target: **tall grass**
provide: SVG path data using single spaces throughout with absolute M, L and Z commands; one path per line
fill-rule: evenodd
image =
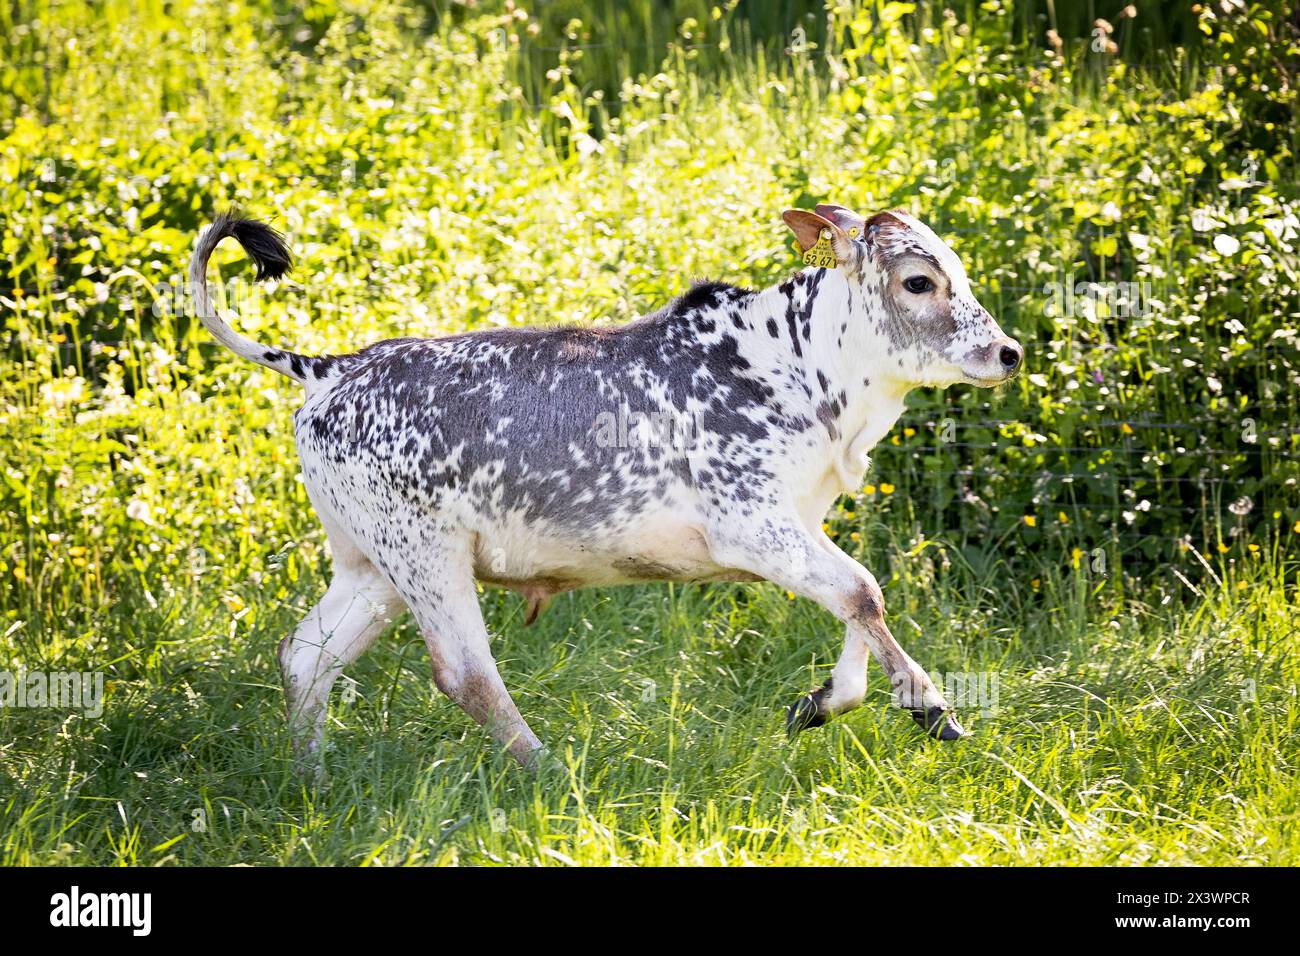
M 986 578 L 961 574 L 943 584 L 910 581 L 893 592 L 898 633 L 936 671 L 991 671 L 1001 677 L 996 711 L 963 713 L 976 736 L 951 748 L 929 744 L 889 702 L 888 684 L 876 672 L 865 708 L 791 744 L 782 732 L 781 706 L 791 694 L 824 678 L 836 629 L 826 615 L 764 588 L 670 588 L 571 595 L 559 600 L 533 629 L 521 629 L 519 605 L 499 595 L 485 599 L 504 675 L 534 726 L 562 756 L 564 768 L 533 777 L 517 770 L 453 704 L 431 692 L 422 641 L 406 622 L 352 671 L 332 711 L 328 785 L 307 788 L 291 769 L 271 648 L 320 587 L 318 579 L 231 638 L 209 634 L 223 624 L 203 597 L 175 609 L 196 624 L 171 630 L 173 644 L 156 672 L 117 682 L 101 722 L 31 711 L 7 714 L 5 764 L 9 792 L 0 811 L 3 857 L 9 863 L 229 864 L 562 863 L 716 864 L 755 863 L 1213 864 L 1294 862 L 1296 801 L 1294 616 L 1275 581 L 1252 580 L 1254 600 L 1217 589 L 1193 613 L 1133 601 L 1110 617 L 1097 614 L 1079 581 L 1051 578 L 1043 593 L 988 594 Z
M 799 7 L 797 27 L 741 6 L 676 7 L 668 25 L 651 5 L 421 6 L 392 2 L 282 6 L 137 3 L 7 5 L 0 79 L 0 298 L 9 368 L 0 386 L 0 671 L 104 671 L 110 680 L 104 717 L 94 722 L 56 710 L 0 709 L 0 844 L 7 862 L 1115 862 L 1293 862 L 1296 716 L 1293 605 L 1299 440 L 1294 428 L 1297 210 L 1292 32 L 1279 3 L 1197 14 L 1195 50 L 1129 49 L 1147 21 L 1116 18 L 1112 54 L 1076 25 L 1049 39 L 1046 8 L 882 3 Z M 512 770 L 432 687 L 413 626 L 403 623 L 357 666 L 335 707 L 330 787 L 309 792 L 288 773 L 272 647 L 322 591 L 329 561 L 297 476 L 289 420 L 299 396 L 286 381 L 222 352 L 186 312 L 181 276 L 196 232 L 215 210 L 235 203 L 285 229 L 300 261 L 293 281 L 257 291 L 237 251 L 221 250 L 211 273 L 231 282 L 244 332 L 310 352 L 349 350 L 380 337 L 539 321 L 610 322 L 647 312 L 703 275 L 763 286 L 795 268 L 779 211 L 829 198 L 863 210 L 905 205 L 952 239 L 986 305 L 1031 347 L 1027 374 L 1002 392 L 918 393 L 864 487 L 827 516 L 832 535 L 878 573 L 901 641 L 935 671 L 997 674 L 1001 702 L 957 748 L 928 747 L 875 684 L 867 708 L 788 747 L 780 734 L 780 709 L 823 676 L 839 641 L 829 619 L 767 587 L 650 588 L 569 595 L 528 631 L 513 597 L 483 595 L 505 676 L 538 732 L 567 756 L 568 777 L 533 780 Z M 1075 314 L 1047 314 L 1048 282 L 1146 282 L 1152 309 L 1134 317 L 1090 300 Z

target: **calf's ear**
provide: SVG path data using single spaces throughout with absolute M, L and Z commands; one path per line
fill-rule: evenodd
M 816 213 L 805 210 L 793 209 L 784 211 L 781 217 L 794 234 L 802 251 L 806 253 L 814 248 L 825 233 L 837 264 L 842 265 L 852 259 L 852 245 L 848 234 L 836 223 Z

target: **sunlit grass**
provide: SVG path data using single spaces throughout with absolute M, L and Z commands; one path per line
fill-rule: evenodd
M 985 3 L 980 18 L 947 19 L 938 4 L 844 4 L 800 46 L 777 21 L 702 8 L 644 76 L 589 44 L 616 36 L 637 5 L 586 4 L 584 27 L 486 5 L 435 20 L 397 0 L 291 15 L 113 1 L 57 4 L 44 34 L 18 28 L 28 4 L 0 10 L 11 69 L 0 78 L 0 306 L 8 365 L 0 384 L 0 670 L 100 671 L 109 682 L 105 715 L 92 721 L 58 710 L 0 709 L 0 860 L 12 863 L 801 863 L 1295 863 L 1295 543 L 1300 531 L 1300 438 L 1294 433 L 1298 214 L 1293 86 L 1270 73 L 1289 47 L 1273 4 L 1207 17 L 1201 59 L 1173 55 L 1147 68 L 1018 29 L 1025 9 Z M 769 587 L 652 587 L 566 595 L 531 629 L 513 597 L 483 595 L 503 672 L 524 713 L 569 769 L 534 778 L 515 769 L 431 683 L 423 646 L 409 621 L 395 628 L 335 692 L 327 789 L 312 792 L 290 773 L 273 648 L 325 588 L 328 559 L 300 483 L 290 431 L 296 388 L 218 348 L 186 314 L 181 277 L 197 231 L 216 209 L 236 204 L 287 232 L 299 266 L 287 283 L 251 291 L 241 254 L 222 247 L 210 278 L 231 281 L 242 332 L 307 352 L 347 351 L 383 337 L 525 323 L 622 321 L 657 307 L 701 275 L 762 287 L 795 268 L 779 211 L 829 199 L 866 210 L 905 205 L 953 241 L 984 304 L 1029 345 L 1027 373 L 999 392 L 917 393 L 862 488 L 827 515 L 829 533 L 880 577 L 898 638 L 931 671 L 997 675 L 998 712 L 962 714 L 975 736 L 948 748 L 931 745 L 890 702 L 879 672 L 863 709 L 792 744 L 783 735 L 784 706 L 826 676 L 840 637 L 830 617 Z M 1146 315 L 1048 314 L 1050 282 L 1146 282 L 1154 304 Z
M 0 845 L 5 863 L 599 863 L 604 864 L 843 863 L 1166 864 L 1281 863 L 1295 861 L 1297 668 L 1288 647 L 1295 618 L 1272 582 L 1259 580 L 1248 602 L 1229 591 L 1214 594 L 1194 612 L 1130 606 L 1104 621 L 1063 600 L 989 634 L 956 630 L 945 621 L 944 605 L 969 599 L 956 585 L 942 586 L 916 632 L 897 622 L 913 652 L 935 670 L 992 671 L 1000 679 L 994 713 L 965 712 L 973 737 L 944 747 L 928 740 L 894 707 L 878 671 L 863 709 L 787 743 L 782 708 L 832 662 L 838 630 L 826 616 L 769 587 L 656 588 L 582 593 L 560 599 L 533 628 L 522 629 L 518 599 L 495 594 L 486 599 L 502 669 L 522 709 L 565 764 L 533 776 L 515 767 L 462 712 L 433 692 L 423 646 L 409 621 L 393 629 L 350 675 L 356 687 L 335 693 L 326 785 L 309 787 L 291 769 L 272 652 L 277 636 L 294 623 L 290 606 L 228 639 L 173 627 L 167 662 L 154 676 L 115 683 L 99 722 L 34 710 L 4 713 L 6 779 L 11 790 L 0 808 Z

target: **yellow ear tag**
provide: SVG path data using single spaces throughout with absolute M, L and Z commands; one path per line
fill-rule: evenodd
M 803 262 L 807 265 L 820 268 L 831 268 L 837 263 L 830 242 L 831 233 L 829 229 L 822 229 L 818 241 L 803 253 Z

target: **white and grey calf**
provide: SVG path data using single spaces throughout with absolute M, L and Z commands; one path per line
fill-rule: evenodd
M 215 338 L 242 356 L 294 378 L 307 390 L 294 427 L 305 485 L 331 543 L 335 576 L 322 600 L 278 650 L 291 725 L 301 752 L 319 749 L 332 683 L 406 607 L 413 612 L 429 649 L 435 683 L 523 763 L 542 746 L 516 707 L 497 670 L 476 596 L 475 580 L 515 590 L 527 598 L 531 620 L 552 595 L 579 587 L 658 581 L 769 580 L 829 609 L 847 627 L 843 651 L 828 681 L 792 705 L 786 719 L 792 733 L 854 708 L 864 699 L 869 654 L 882 665 L 902 706 L 932 735 L 948 741 L 963 734 L 941 692 L 889 632 L 877 578 L 832 544 L 820 526 L 836 496 L 860 487 L 871 450 L 896 422 L 911 388 L 963 382 L 987 387 L 1005 381 L 1021 367 L 1022 349 L 975 300 L 959 258 L 928 227 L 898 211 L 865 218 L 837 205 L 783 214 L 802 248 L 822 253 L 821 262 L 762 292 L 705 282 L 656 312 L 622 326 L 497 329 L 438 338 L 386 340 L 350 355 L 310 357 L 253 343 L 217 316 L 207 295 L 205 273 L 212 250 L 227 235 L 239 240 L 263 278 L 280 277 L 291 265 L 285 240 L 266 225 L 223 214 L 201 236 L 189 271 L 198 313 Z

